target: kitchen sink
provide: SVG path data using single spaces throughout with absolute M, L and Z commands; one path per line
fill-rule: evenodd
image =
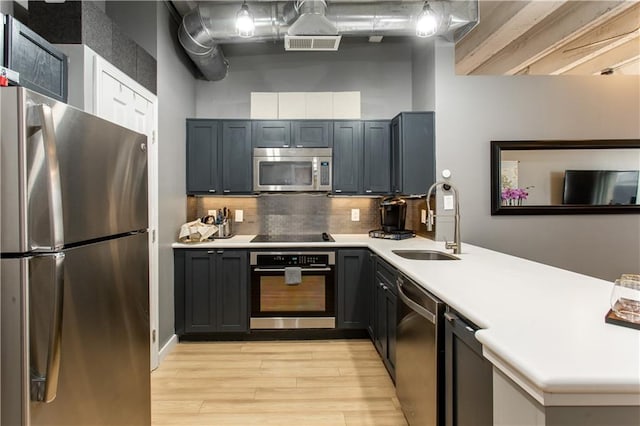
M 399 256 L 407 259 L 416 260 L 459 260 L 459 258 L 448 253 L 432 250 L 392 250 L 393 253 Z

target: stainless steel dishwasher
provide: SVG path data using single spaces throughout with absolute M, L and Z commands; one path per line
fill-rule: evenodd
M 444 354 L 442 324 L 444 304 L 405 276 L 399 274 L 397 278 L 397 290 L 399 298 L 397 324 L 396 369 L 396 392 L 404 414 L 409 424 L 415 426 L 439 426 L 443 424 L 444 416 L 442 392 L 444 385 Z

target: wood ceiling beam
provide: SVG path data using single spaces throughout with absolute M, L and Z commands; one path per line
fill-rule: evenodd
M 638 2 L 621 0 L 615 1 L 569 1 L 544 20 L 500 51 L 474 70 L 471 74 L 508 75 L 513 75 L 550 53 L 561 46 L 580 36 L 614 16 L 634 6 Z
M 575 67 L 563 73 L 563 75 L 588 75 L 599 74 L 604 70 L 608 68 L 614 69 L 634 61 L 640 59 L 640 37 L 636 36 L 635 38 L 609 51 Z
M 640 30 L 640 2 L 633 7 L 622 13 L 598 27 L 558 49 L 532 64 L 528 66 L 525 73 L 535 75 L 557 75 L 588 61 L 637 37 Z
M 480 25 L 477 26 L 458 43 L 455 48 L 456 64 L 456 73 L 463 75 L 468 74 L 510 43 L 525 33 L 565 3 L 565 0 L 560 1 L 479 1 Z

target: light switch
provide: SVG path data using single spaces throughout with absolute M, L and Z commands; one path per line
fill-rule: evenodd
M 360 209 L 356 208 L 357 209 L 351 209 L 351 221 L 360 221 Z
M 454 208 L 454 199 L 453 195 L 444 195 L 443 198 L 443 209 L 446 210 L 453 210 Z
M 235 217 L 234 221 L 237 222 L 243 222 L 243 210 L 238 210 L 240 209 L 236 210 L 235 209 L 235 213 L 234 217 Z
M 426 224 L 427 220 L 427 213 L 425 209 L 421 209 L 421 223 Z

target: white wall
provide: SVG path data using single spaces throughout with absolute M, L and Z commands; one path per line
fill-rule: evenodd
M 413 111 L 435 111 L 435 48 L 433 39 L 427 38 L 425 39 L 418 39 L 414 41 L 412 49 L 412 107 Z
M 213 82 L 198 80 L 196 106 L 197 118 L 250 118 L 250 92 L 323 91 L 361 91 L 361 110 L 363 119 L 390 119 L 399 112 L 411 110 L 412 105 L 411 74 L 411 44 L 404 42 L 386 42 L 382 44 L 352 44 L 344 42 L 337 52 L 285 52 L 280 44 L 271 48 L 263 43 L 260 47 L 269 53 L 261 53 L 256 49 L 245 55 L 242 47 L 230 48 L 225 47 L 230 64 L 229 74 L 224 80 Z
M 157 58 L 158 64 L 157 81 L 159 105 L 159 264 L 159 340 L 161 348 L 174 334 L 173 259 L 172 243 L 176 241 L 178 229 L 186 220 L 186 184 L 185 180 L 186 158 L 186 118 L 195 116 L 195 101 L 196 97 L 194 79 L 191 72 L 183 62 L 183 58 L 177 55 L 177 39 L 176 32 L 177 26 L 173 21 L 165 3 L 161 1 L 157 7 Z
M 438 173 L 446 167 L 453 172 L 452 180 L 461 190 L 462 239 L 471 243 L 612 281 L 622 273 L 640 272 L 640 215 L 490 216 L 490 140 L 548 139 L 595 139 L 640 138 L 640 80 L 635 76 L 456 76 L 454 70 L 454 50 L 452 44 L 440 40 L 436 45 L 436 162 Z

